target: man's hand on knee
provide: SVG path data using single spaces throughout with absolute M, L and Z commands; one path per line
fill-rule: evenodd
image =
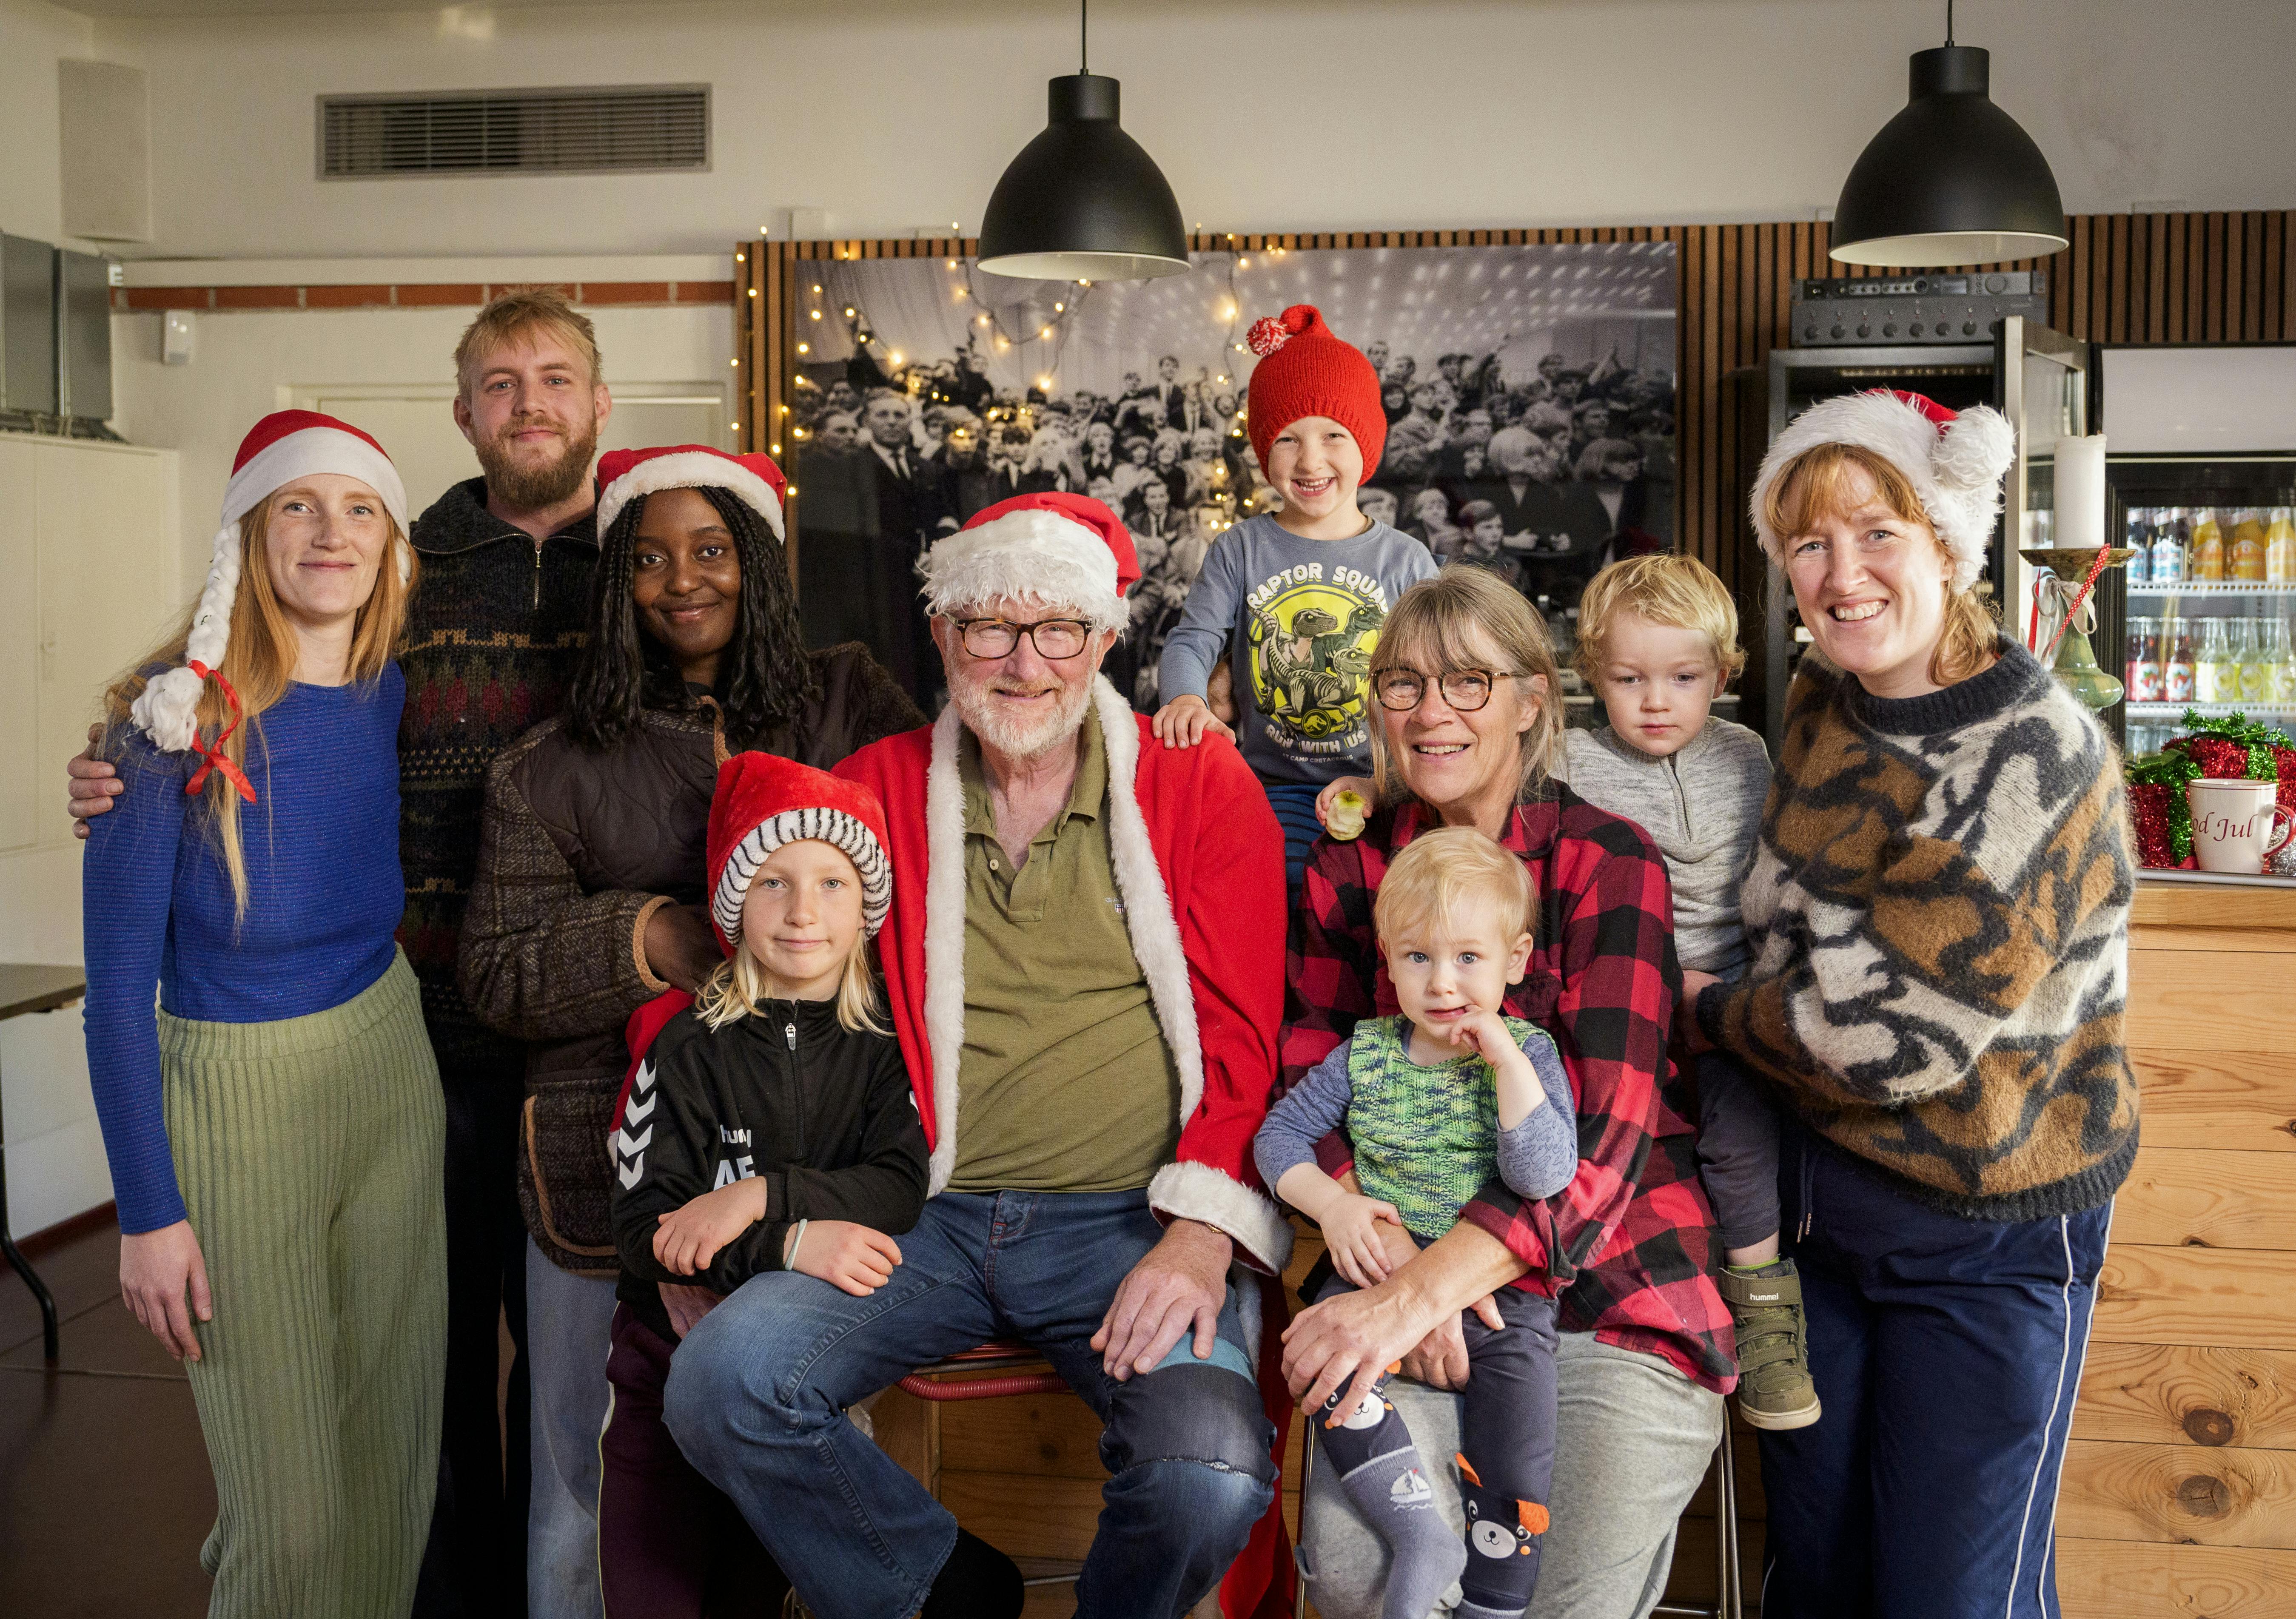
M 1158 1244 L 1125 1278 L 1089 1346 L 1103 1354 L 1103 1368 L 1119 1381 L 1152 1370 L 1185 1333 L 1193 1329 L 1193 1353 L 1198 1360 L 1208 1360 L 1213 1353 L 1218 1321 L 1226 1296 L 1226 1275 L 1233 1256 L 1233 1243 L 1225 1234 L 1194 1221 L 1175 1220 Z

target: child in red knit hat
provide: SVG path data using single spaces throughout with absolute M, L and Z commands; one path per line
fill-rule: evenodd
M 663 1286 L 726 1295 L 775 1271 L 794 1271 L 859 1296 L 890 1281 L 927 1193 L 928 1148 L 898 1043 L 884 1027 L 866 947 L 890 909 L 893 887 L 883 807 L 868 788 L 766 752 L 746 752 L 720 768 L 707 836 L 710 920 L 728 958 L 692 999 L 672 991 L 631 1018 L 633 1067 L 610 1143 L 616 1171 L 611 1221 L 622 1269 L 607 1374 L 616 1391 L 603 1443 L 598 1542 L 605 1600 L 611 1610 L 702 1615 L 710 1590 L 772 1582 L 732 1502 L 685 1460 L 662 1416 L 672 1353 L 690 1321 L 672 1322 Z M 950 1555 L 951 1583 L 1009 1573 L 1010 1563 L 978 1541 Z M 1017 1615 L 1023 1592 L 1015 1572 L 998 1591 L 968 1590 L 966 1612 Z
M 1285 833 L 1288 880 L 1295 893 L 1307 856 L 1332 801 L 1344 789 L 1368 794 L 1369 728 L 1365 683 L 1371 651 L 1397 595 L 1438 568 L 1425 545 L 1364 513 L 1356 502 L 1358 486 L 1376 470 L 1387 432 L 1377 374 L 1363 353 L 1332 335 L 1314 307 L 1300 305 L 1253 324 L 1248 340 L 1260 359 L 1250 379 L 1244 418 L 1261 470 L 1283 501 L 1282 510 L 1232 527 L 1212 547 L 1162 655 L 1155 733 L 1166 747 L 1193 747 L 1210 730 L 1234 739 L 1267 791 Z M 1225 648 L 1230 648 L 1239 726 L 1232 730 L 1211 715 L 1204 693 Z

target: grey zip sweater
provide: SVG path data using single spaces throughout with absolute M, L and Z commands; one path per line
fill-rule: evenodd
M 1749 955 L 1742 929 L 1741 891 L 1754 857 L 1771 776 L 1767 754 L 1758 732 L 1718 717 L 1710 717 L 1698 736 L 1665 759 L 1648 756 L 1609 728 L 1566 732 L 1567 780 L 1575 793 L 1594 805 L 1636 822 L 1650 835 L 1667 860 L 1673 898 L 1676 949 L 1681 967 L 1731 979 L 1742 973 Z

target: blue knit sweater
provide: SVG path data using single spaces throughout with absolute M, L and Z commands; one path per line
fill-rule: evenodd
M 399 808 L 396 741 L 406 688 L 395 663 L 375 683 L 333 687 L 295 684 L 250 730 L 245 765 L 260 802 L 241 805 L 240 830 L 250 893 L 244 918 L 237 920 L 229 876 L 204 804 L 183 791 L 198 756 L 160 753 L 140 732 L 128 729 L 119 765 L 127 789 L 91 824 L 83 868 L 86 1052 L 123 1233 L 151 1231 L 186 1218 L 166 1132 L 153 990 L 168 1013 L 190 1020 L 254 1024 L 300 1017 L 341 1005 L 374 984 L 391 965 L 405 895 L 398 853 Z

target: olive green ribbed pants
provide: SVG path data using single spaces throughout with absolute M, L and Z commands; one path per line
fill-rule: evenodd
M 186 1367 L 216 1481 L 219 1512 L 201 1558 L 213 1578 L 211 1619 L 403 1619 L 411 1605 L 436 1492 L 446 1342 L 447 1280 L 443 1217 L 443 1100 L 413 974 L 402 954 L 376 983 L 341 1006 L 305 1017 L 247 1026 L 160 1018 L 166 1116 L 178 1180 L 210 1281 L 214 1320 L 196 1325 L 202 1359 Z

